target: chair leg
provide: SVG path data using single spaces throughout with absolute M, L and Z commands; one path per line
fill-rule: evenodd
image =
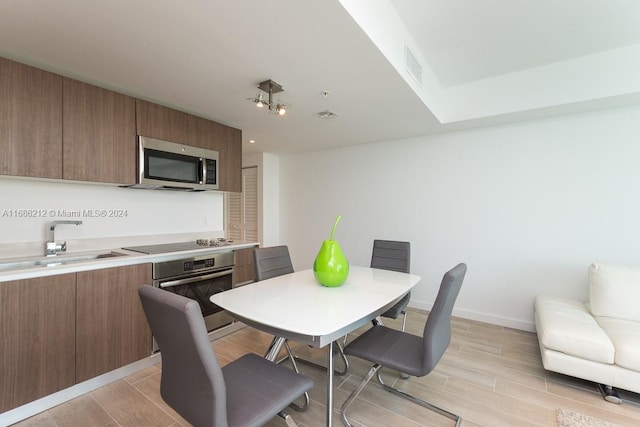
M 336 342 L 338 348 L 338 352 L 342 360 L 344 366 L 344 370 L 343 371 L 338 373 L 339 377 L 345 375 L 348 370 L 349 366 L 349 363 L 344 352 L 344 346 L 339 343 L 341 342 L 337 341 Z
M 404 311 L 402 312 L 403 316 L 402 325 L 401 329 L 404 333 L 406 326 L 406 321 L 407 315 L 406 311 Z
M 286 413 L 282 411 L 277 415 L 284 419 L 285 422 L 288 427 L 298 427 L 297 423 L 295 422 L 291 416 Z
M 412 402 L 431 410 L 455 421 L 455 426 L 459 427 L 460 423 L 462 419 L 459 415 L 454 414 L 446 410 L 434 405 L 402 391 L 388 385 L 384 383 L 378 374 L 378 379 L 384 389 L 390 392 L 406 399 Z
M 299 412 L 303 412 L 307 410 L 309 406 L 310 398 L 308 392 L 305 392 L 303 396 L 304 396 L 305 403 L 301 406 L 293 402 L 289 405 Z M 293 368 L 296 373 L 300 374 L 300 372 L 295 359 L 288 343 L 288 340 L 284 340 L 284 345 L 290 360 Z M 288 425 L 289 423 L 285 417 L 285 422 L 286 420 Z M 293 422 L 293 420 L 290 421 Z
M 407 315 L 406 311 L 402 311 L 403 317 L 401 330 L 404 332 L 405 332 L 406 325 L 406 321 Z M 400 372 L 400 377 L 403 379 L 408 379 L 410 376 L 407 374 L 403 372 Z
M 352 427 L 352 425 L 349 421 L 347 417 L 347 409 L 364 388 L 371 379 L 380 369 L 382 365 L 376 364 L 370 368 L 368 373 L 352 393 L 348 397 L 343 404 L 341 408 L 343 424 L 348 427 Z
M 321 369 L 326 371 L 326 366 L 317 363 L 306 359 L 304 359 L 297 355 L 289 348 L 287 343 L 287 351 L 288 355 L 284 357 L 277 361 L 278 365 L 288 359 L 292 359 L 292 364 L 295 363 L 293 359 L 298 362 Z M 347 372 L 349 367 L 349 363 L 343 350 L 343 346 L 338 339 L 335 343 L 337 346 L 337 351 L 340 356 L 344 369 L 341 371 L 334 369 L 334 374 L 337 376 L 344 376 Z
M 284 346 L 289 356 L 287 356 L 291 359 L 293 368 L 296 373 L 300 374 L 297 364 L 296 364 L 287 340 L 281 337 L 274 336 L 265 355 L 265 359 L 269 360 L 278 364 L 280 364 L 284 359 L 277 361 L 276 359 L 282 348 Z M 292 402 L 289 406 L 299 412 L 305 412 L 309 405 L 310 399 L 308 392 L 305 392 L 303 396 L 305 401 L 302 406 L 296 404 Z

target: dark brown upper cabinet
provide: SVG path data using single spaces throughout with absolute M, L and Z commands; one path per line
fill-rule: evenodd
M 241 131 L 197 116 L 138 99 L 22 64 L 0 57 L 0 139 L 2 146 L 0 153 L 0 175 L 7 175 L 133 185 L 136 181 L 136 134 L 218 151 L 219 155 L 219 187 L 221 191 L 242 192 L 242 158 Z
M 238 129 L 217 123 L 215 123 L 213 140 L 219 155 L 221 167 L 219 173 L 220 185 L 220 189 L 231 192 L 242 192 L 242 132 Z
M 138 99 L 136 101 L 136 122 L 138 135 L 179 143 L 186 145 L 199 146 L 195 142 L 197 122 L 199 118 L 190 114 Z
M 0 57 L 0 139 L 2 146 L 0 153 L 0 174 L 44 178 L 62 178 L 62 76 L 51 73 Z
M 240 130 L 202 118 L 146 101 L 136 99 L 136 111 L 137 133 L 140 135 L 208 149 L 218 151 L 219 155 L 219 189 L 223 191 L 242 192 L 242 147 L 241 142 L 242 134 Z
M 136 144 L 135 99 L 131 97 L 75 80 L 64 78 L 63 83 L 63 179 L 73 180 L 123 184 L 134 184 L 136 179 Z

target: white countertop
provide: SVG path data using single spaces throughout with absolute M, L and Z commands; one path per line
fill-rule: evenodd
M 124 256 L 118 256 L 51 266 L 28 267 L 20 269 L 0 271 L 0 282 L 25 279 L 100 269 L 146 263 L 152 263 L 183 258 L 184 257 L 202 255 L 217 252 L 229 251 L 257 246 L 259 242 L 239 242 L 237 241 L 226 246 L 212 247 L 208 247 L 192 250 L 149 255 L 117 248 L 100 250 L 94 252 L 115 252 L 124 254 Z M 68 252 L 63 257 L 68 257 L 76 255 L 80 256 L 88 252 Z M 5 258 L 0 260 L 0 262 L 8 261 L 11 259 Z M 21 259 L 37 258 L 41 257 L 26 257 Z M 56 257 L 51 257 L 53 263 Z

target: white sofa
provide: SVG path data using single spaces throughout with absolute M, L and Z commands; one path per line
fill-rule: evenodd
M 592 264 L 589 268 L 589 299 L 586 303 L 569 299 L 546 296 L 538 296 L 535 301 L 535 322 L 544 368 L 548 370 L 596 382 L 599 386 L 606 400 L 620 404 L 615 387 L 640 393 L 640 267 L 600 264 Z

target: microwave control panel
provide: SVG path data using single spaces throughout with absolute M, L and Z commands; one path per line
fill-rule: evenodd
M 218 163 L 214 160 L 208 159 L 206 161 L 206 184 L 216 184 L 216 163 Z

